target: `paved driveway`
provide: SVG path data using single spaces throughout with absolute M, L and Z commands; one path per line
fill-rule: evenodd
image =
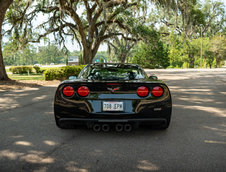
M 35 89 L 10 92 L 0 93 L 0 172 L 41 171 L 39 172 L 52 171 L 56 172 L 71 171 L 85 172 L 94 171 L 114 171 L 118 172 L 123 171 L 135 171 L 133 172 L 146 171 L 225 171 L 226 167 L 226 70 L 161 70 L 149 71 L 148 69 L 148 73 L 155 73 L 168 84 L 172 92 L 173 100 L 173 111 L 172 122 L 168 130 L 162 131 L 140 128 L 130 133 L 118 133 L 114 132 L 104 133 L 96 133 L 85 128 L 70 130 L 61 130 L 56 127 L 53 116 L 53 98 L 56 87 L 43 87 Z

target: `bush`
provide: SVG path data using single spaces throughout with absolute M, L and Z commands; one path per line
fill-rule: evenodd
M 32 71 L 33 67 L 31 66 L 14 66 L 10 68 L 10 71 L 14 74 L 19 74 L 32 73 Z
M 44 76 L 45 80 L 63 80 L 68 79 L 69 76 L 78 76 L 78 75 L 80 72 L 84 67 L 84 65 L 80 65 L 82 66 L 67 66 L 56 68 L 51 68 L 47 69 L 44 73 Z
M 35 66 L 32 68 L 34 68 L 36 73 L 38 74 L 42 73 L 41 68 L 39 66 Z

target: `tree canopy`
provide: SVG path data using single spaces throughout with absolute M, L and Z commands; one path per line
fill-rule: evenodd
M 34 63 L 36 61 L 31 54 L 40 53 L 43 49 L 43 59 L 39 61 L 43 63 L 50 63 L 48 59 L 59 62 L 63 60 L 56 60 L 62 54 L 68 54 L 66 42 L 70 37 L 72 42 L 78 43 L 82 56 L 82 61 L 84 64 L 92 62 L 96 55 L 101 44 L 107 43 L 109 48 L 109 58 L 117 60 L 124 64 L 125 61 L 139 63 L 144 66 L 153 68 L 160 67 L 194 67 L 200 64 L 212 66 L 220 66 L 225 59 L 225 7 L 223 3 L 217 0 L 213 1 L 207 0 L 202 3 L 197 0 L 171 0 L 167 1 L 157 0 L 94 0 L 55 0 L 51 1 L 47 0 L 15 0 L 8 1 L 0 0 L 0 7 L 1 15 L 0 26 L 2 35 L 9 40 L 7 43 L 3 42 L 5 61 L 8 64 L 12 64 L 13 60 L 17 59 L 20 64 Z M 7 76 L 4 70 L 2 51 L 0 51 L 0 79 L 6 79 Z M 40 48 L 38 51 L 32 43 L 37 43 L 43 40 L 50 46 Z M 48 35 L 53 35 L 54 39 L 54 43 L 49 43 Z M 54 44 L 58 46 L 59 52 L 54 49 Z M 200 61 L 200 56 L 204 57 Z M 49 55 L 46 51 L 51 52 Z

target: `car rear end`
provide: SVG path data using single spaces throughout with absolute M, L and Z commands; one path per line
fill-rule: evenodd
M 84 79 L 82 80 L 66 81 L 60 84 L 56 92 L 54 104 L 54 112 L 57 125 L 62 128 L 68 123 L 73 124 L 85 124 L 92 127 L 98 124 L 117 125 L 124 125 L 128 124 L 135 125 L 148 124 L 152 125 L 157 123 L 166 129 L 169 126 L 171 114 L 172 105 L 170 92 L 166 84 L 160 81 L 140 80 L 118 81 L 96 81 Z

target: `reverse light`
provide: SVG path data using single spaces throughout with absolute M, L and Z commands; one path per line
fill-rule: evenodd
M 137 95 L 141 97 L 146 97 L 149 93 L 149 91 L 147 87 L 143 86 L 142 86 L 138 88 L 137 91 Z
M 152 91 L 153 96 L 158 97 L 162 96 L 163 94 L 163 88 L 159 86 L 157 86 L 153 88 Z
M 71 97 L 74 93 L 75 92 L 73 88 L 74 87 L 68 86 L 67 86 L 63 88 L 63 94 L 68 97 Z
M 79 87 L 77 92 L 79 96 L 84 97 L 88 96 L 89 92 L 90 92 L 88 87 L 84 86 L 80 86 L 82 87 Z

